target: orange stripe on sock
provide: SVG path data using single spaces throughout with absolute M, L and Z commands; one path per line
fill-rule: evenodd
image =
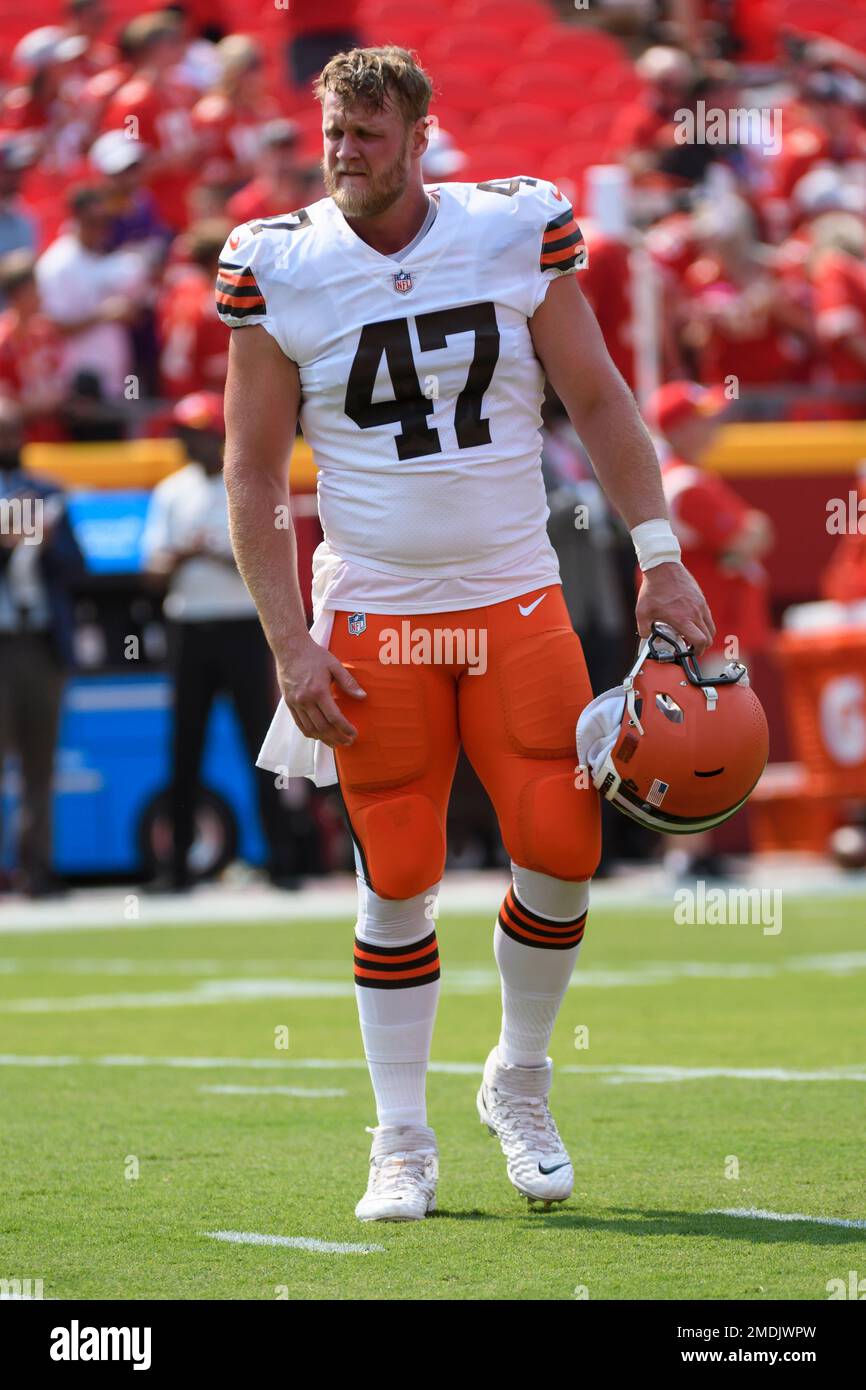
M 578 928 L 587 916 L 586 912 L 576 919 L 561 923 L 547 922 L 543 925 L 533 920 L 526 912 L 522 911 L 513 894 L 513 890 L 509 889 L 506 897 L 505 904 L 507 911 L 507 915 L 514 917 L 521 922 L 531 926 L 538 930 L 548 930 L 552 932 L 566 934 Z
M 357 967 L 354 974 L 360 978 L 364 978 L 395 981 L 418 977 L 432 973 L 439 969 L 438 959 L 424 967 L 418 967 L 410 970 L 392 971 L 373 970 Z
M 388 956 L 389 961 L 402 963 L 417 959 L 427 955 L 432 951 L 437 951 L 438 957 L 438 948 L 434 942 L 420 949 L 416 949 L 397 956 Z M 380 964 L 384 961 L 382 956 L 362 949 L 356 944 L 355 949 L 355 957 Z
M 576 929 L 571 928 L 572 935 L 554 935 L 546 933 L 537 927 L 530 931 L 526 930 L 517 920 L 511 920 L 506 913 L 506 918 L 510 930 L 524 939 L 530 944 L 543 945 L 547 943 L 560 945 L 567 944 L 573 945 L 582 940 L 583 932 L 583 926 Z

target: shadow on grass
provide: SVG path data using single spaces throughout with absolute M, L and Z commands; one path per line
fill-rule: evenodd
M 838 1246 L 866 1242 L 866 1229 L 817 1225 L 809 1221 L 776 1221 L 758 1217 L 613 1207 L 609 1217 L 589 1216 L 568 1206 L 556 1211 L 537 1208 L 523 1213 L 523 1220 L 561 1229 L 565 1227 L 577 1231 L 608 1233 L 615 1232 L 638 1237 L 696 1237 L 770 1244 L 807 1243 L 817 1247 Z

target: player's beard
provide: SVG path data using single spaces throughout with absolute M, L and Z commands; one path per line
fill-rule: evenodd
M 330 170 L 323 164 L 323 179 L 326 191 L 344 215 L 350 217 L 372 217 L 383 213 L 395 203 L 406 187 L 408 180 L 406 161 L 409 137 L 408 132 L 401 149 L 390 166 L 378 175 L 368 174 L 359 185 L 347 185 L 341 181 L 336 171 Z

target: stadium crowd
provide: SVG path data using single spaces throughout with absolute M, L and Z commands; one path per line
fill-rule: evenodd
M 736 378 L 738 394 L 761 393 L 758 413 L 812 418 L 862 415 L 866 338 L 866 20 L 854 5 L 828 4 L 807 23 L 796 0 L 751 0 L 750 5 L 681 3 L 638 17 L 624 37 L 563 19 L 541 0 L 473 1 L 412 7 L 381 0 L 327 5 L 292 4 L 291 8 L 179 5 L 129 18 L 103 0 L 68 0 L 63 23 L 42 25 L 11 43 L 0 107 L 0 383 L 23 407 L 29 440 L 158 432 L 168 416 L 155 403 L 222 386 L 227 338 L 213 307 L 214 265 L 227 231 L 235 223 L 295 209 L 322 195 L 317 163 L 318 117 L 308 78 L 341 43 L 395 41 L 417 48 L 436 79 L 435 124 L 427 163 L 429 181 L 533 173 L 560 182 L 583 217 L 591 264 L 582 280 L 617 364 L 632 385 L 636 380 L 636 242 L 655 269 L 659 291 L 661 376 L 725 384 Z M 593 226 L 585 170 L 598 163 L 621 163 L 632 183 L 629 231 Z M 684 112 L 705 125 L 684 139 Z M 717 119 L 749 112 L 742 130 Z M 823 25 L 849 37 L 805 32 Z
M 0 402 L 7 436 L 0 477 L 20 490 L 22 443 L 123 439 L 174 433 L 190 399 L 224 389 L 229 333 L 215 311 L 217 257 L 234 224 L 298 209 L 322 196 L 320 111 L 310 81 L 331 55 L 356 43 L 398 43 L 417 52 L 435 80 L 426 181 L 491 179 L 520 173 L 553 180 L 573 202 L 590 251 L 581 280 L 615 362 L 640 399 L 670 463 L 696 470 L 716 426 L 701 419 L 704 401 L 750 419 L 861 419 L 866 414 L 866 15 L 850 0 L 637 0 L 582 9 L 535 0 L 328 0 L 327 5 L 194 0 L 141 14 L 128 0 L 70 0 L 30 10 L 39 26 L 24 33 L 20 12 L 0 15 L 7 56 L 0 79 Z M 634 556 L 626 532 L 605 508 L 580 442 L 554 399 L 547 401 L 543 464 L 566 599 L 598 690 L 619 680 L 632 638 Z M 748 629 L 756 651 L 768 630 L 760 557 L 773 542 L 768 522 L 698 474 L 687 503 L 696 567 L 715 609 L 735 582 L 749 594 L 748 601 L 719 631 Z M 0 642 L 20 652 L 20 612 L 40 613 L 46 634 L 68 611 L 61 587 L 81 563 L 71 536 L 49 530 L 39 591 L 0 536 Z M 50 761 L 30 778 L 34 886 L 48 881 Z M 472 801 L 474 782 L 460 769 L 455 809 L 493 860 L 499 844 L 489 809 Z M 751 537 L 734 568 L 719 516 Z M 575 545 L 574 506 L 588 501 L 598 523 Z M 59 682 L 35 742 L 51 740 L 60 705 Z M 610 855 L 629 852 L 622 818 L 610 824 Z M 0 670 L 0 697 L 32 707 L 24 679 L 4 693 Z M 277 863 L 271 855 L 273 881 L 297 881 L 297 864 Z M 846 552 L 845 584 L 855 570 L 866 593 L 862 555 Z M 601 197 L 593 173 L 600 166 L 617 171 Z M 187 797 L 197 771 L 193 757 L 175 802 Z M 174 850 L 182 858 L 191 830 L 185 823 Z M 195 689 L 195 709 L 213 693 Z

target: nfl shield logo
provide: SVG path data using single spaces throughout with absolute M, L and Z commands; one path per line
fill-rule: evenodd
M 399 293 L 404 294 L 410 292 L 413 287 L 413 282 L 412 273 L 401 270 L 393 275 L 393 282 L 395 290 Z
M 359 635 L 363 634 L 366 628 L 366 616 L 364 612 L 349 614 L 348 621 L 348 630 L 351 635 Z

